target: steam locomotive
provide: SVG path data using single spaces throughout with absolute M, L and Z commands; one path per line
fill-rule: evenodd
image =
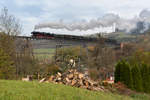
M 54 38 L 54 34 L 50 33 L 43 32 L 39 32 L 33 31 L 32 33 L 31 31 L 32 37 L 32 38 L 41 39 L 53 39 Z
M 40 32 L 33 31 L 32 33 L 31 31 L 32 37 L 32 38 L 39 39 L 65 39 L 69 40 L 70 39 L 83 40 L 96 40 L 93 38 L 87 37 L 72 35 L 68 35 L 56 34 L 52 33 Z
M 90 41 L 94 41 L 92 42 L 97 41 L 97 38 L 89 37 L 80 36 L 72 35 L 67 35 L 57 34 L 51 33 L 41 32 L 33 31 L 32 33 L 31 31 L 32 37 L 32 38 L 37 39 L 57 39 L 72 40 L 79 40 Z M 114 45 L 118 44 L 116 40 L 112 39 L 107 39 L 109 38 L 106 39 L 105 37 L 105 42 L 111 44 L 116 44 Z

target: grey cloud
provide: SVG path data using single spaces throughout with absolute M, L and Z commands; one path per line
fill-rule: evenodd
M 5 5 L 8 5 L 8 9 L 10 9 L 15 16 L 17 11 L 21 15 L 25 12 L 29 12 L 31 15 L 31 17 L 35 16 L 40 20 L 36 22 L 35 23 L 35 24 L 40 22 L 46 21 L 52 21 L 54 25 L 54 22 L 59 19 L 64 19 L 64 22 L 61 22 L 62 26 L 58 25 L 58 29 L 59 28 L 66 28 L 69 30 L 79 29 L 80 30 L 93 29 L 97 27 L 110 25 L 114 22 L 116 23 L 116 27 L 122 30 L 124 30 L 124 29 L 128 32 L 130 32 L 130 30 L 135 29 L 140 26 L 143 24 L 137 25 L 137 22 L 141 21 L 144 23 L 144 27 L 148 27 L 150 20 L 149 22 L 149 17 L 145 18 L 146 21 L 143 22 L 144 17 L 142 19 L 139 15 L 137 19 L 125 19 L 121 17 L 117 17 L 117 16 L 113 18 L 113 14 L 108 16 L 107 14 L 106 18 L 100 17 L 102 18 L 98 18 L 96 17 L 104 15 L 104 12 L 111 12 L 120 13 L 118 14 L 122 16 L 128 18 L 138 13 L 141 9 L 145 8 L 149 8 L 149 0 L 109 0 L 109 2 L 106 0 L 57 0 L 30 0 L 30 2 L 26 0 L 0 0 L 6 2 Z M 32 25 L 30 21 L 26 22 L 22 22 L 24 23 L 28 23 L 27 27 L 31 27 L 33 24 Z M 76 20 L 82 20 L 80 19 L 85 19 L 89 21 L 79 21 L 79 22 Z M 57 27 L 56 23 L 53 27 L 53 28 L 57 28 Z M 72 21 L 72 23 L 70 22 L 71 23 L 66 22 L 67 20 Z M 23 9 L 23 7 L 26 7 L 30 9 Z M 25 31 L 29 30 L 24 27 Z M 47 17 L 46 13 L 50 13 Z M 57 25 L 60 22 L 58 21 L 57 21 Z M 46 16 L 44 17 L 40 18 L 42 17 L 40 16 Z M 31 6 L 33 6 L 34 10 Z M 44 23 L 40 23 L 40 24 L 44 24 Z M 45 24 L 49 24 L 47 23 L 45 23 Z M 32 31 L 31 28 L 30 31 Z

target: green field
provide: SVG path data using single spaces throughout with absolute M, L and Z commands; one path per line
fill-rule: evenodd
M 37 53 L 44 53 L 42 52 L 47 53 L 54 53 L 55 51 L 55 49 L 49 48 L 45 49 L 34 49 L 34 52 Z
M 95 92 L 77 88 L 68 86 L 52 84 L 50 83 L 46 83 L 30 82 L 12 81 L 0 80 L 0 100 L 150 100 L 147 96 L 141 95 L 133 96 L 135 97 L 121 96 L 119 95 L 106 92 Z
M 51 59 L 55 52 L 55 49 L 47 48 L 49 49 L 34 49 L 35 57 L 40 60 Z

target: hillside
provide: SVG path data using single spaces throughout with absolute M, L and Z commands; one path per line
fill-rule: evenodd
M 100 92 L 95 92 L 77 88 L 68 86 L 52 84 L 48 83 L 43 83 L 41 84 L 37 82 L 30 82 L 12 81 L 0 80 L 0 100 L 148 100 L 150 99 L 146 96 L 142 95 L 135 95 L 131 97 L 117 95 L 117 94 L 108 93 Z
M 117 40 L 119 42 L 133 42 L 137 41 L 137 35 L 124 33 L 125 32 L 117 32 L 110 34 L 107 36 L 105 37 L 110 38 Z

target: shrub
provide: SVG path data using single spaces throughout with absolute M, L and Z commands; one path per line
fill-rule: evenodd
M 85 61 L 86 60 L 87 60 L 85 49 L 81 47 L 77 46 L 75 47 L 68 47 L 60 48 L 55 52 L 57 52 L 55 56 L 56 56 L 56 60 L 58 65 L 60 66 L 62 70 L 65 70 L 71 67 L 67 65 L 69 65 L 69 61 L 70 59 L 74 59 L 76 63 L 75 65 L 79 67 L 79 62 L 80 60 L 80 65 L 84 63 Z
M 47 74 L 49 75 L 53 75 L 60 71 L 60 69 L 58 65 L 52 63 L 52 64 L 47 65 Z
M 89 72 L 88 70 L 90 78 L 94 80 L 98 79 L 98 77 L 99 73 L 97 69 L 94 68 L 90 69 L 89 68 Z

